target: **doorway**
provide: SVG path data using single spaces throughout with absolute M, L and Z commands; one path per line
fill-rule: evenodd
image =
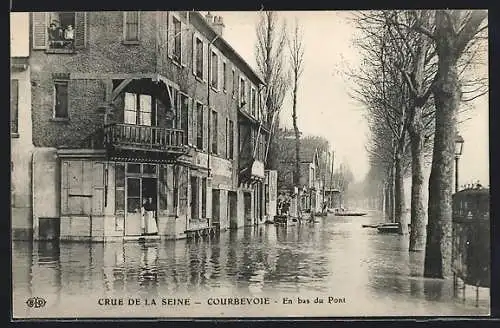
M 234 229 L 238 227 L 237 208 L 237 193 L 233 191 L 229 191 L 228 194 L 228 209 L 229 225 L 230 229 Z
M 126 181 L 127 187 L 127 209 L 125 219 L 125 236 L 137 236 L 143 234 L 142 213 L 141 209 L 143 200 L 151 198 L 151 199 L 156 216 L 157 210 L 157 178 L 145 177 L 127 177 Z
M 194 176 L 191 176 L 190 180 L 191 188 L 191 219 L 194 220 L 198 220 L 199 218 L 199 193 L 198 182 L 198 178 Z
M 252 200 L 251 193 L 249 192 L 244 192 L 244 213 L 245 225 L 249 226 L 252 225 L 252 218 L 251 214 Z
M 214 225 L 220 226 L 220 189 L 213 189 L 212 192 L 212 221 Z

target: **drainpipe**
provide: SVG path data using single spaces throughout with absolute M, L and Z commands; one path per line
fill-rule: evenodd
M 211 46 L 220 36 L 217 34 L 208 45 L 207 49 L 208 51 L 208 67 L 207 90 L 207 105 L 208 113 L 207 118 L 208 118 L 207 122 L 208 126 L 207 147 L 207 162 L 208 176 L 211 176 L 210 160 L 211 144 L 211 112 L 210 104 L 211 86 Z

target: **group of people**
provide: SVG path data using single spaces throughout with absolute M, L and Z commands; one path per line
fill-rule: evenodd
M 54 20 L 51 23 L 48 29 L 49 42 L 50 41 L 52 46 L 59 46 L 63 47 L 67 45 L 71 45 L 73 41 L 75 36 L 75 32 L 74 27 L 70 24 L 64 27 L 59 24 L 59 22 Z

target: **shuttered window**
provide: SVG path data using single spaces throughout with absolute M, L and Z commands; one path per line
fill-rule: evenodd
M 173 18 L 173 30 L 174 28 L 173 34 L 174 32 L 173 41 L 173 55 L 175 60 L 180 61 L 182 48 L 181 47 L 182 41 L 181 43 L 182 38 L 181 27 L 181 21 L 174 17 Z
M 10 111 L 11 133 L 17 134 L 18 132 L 18 80 L 16 79 L 12 79 L 11 82 L 11 90 Z
M 197 130 L 196 128 L 197 140 L 196 147 L 199 149 L 203 149 L 203 132 L 204 126 L 203 121 L 203 106 L 200 102 L 196 104 L 196 108 Z
M 229 159 L 233 159 L 234 157 L 234 124 L 232 120 L 230 120 L 229 123 Z
M 139 23 L 140 25 L 139 19 L 140 13 L 136 11 L 131 11 L 129 12 L 125 12 L 124 15 L 124 41 L 126 42 L 130 42 L 134 43 L 139 41 Z
M 80 49 L 86 47 L 87 35 L 86 12 L 38 12 L 32 14 L 32 45 L 33 49 L 43 49 L 65 51 L 71 52 L 75 49 Z
M 55 101 L 54 114 L 54 118 L 62 119 L 66 119 L 69 117 L 68 112 L 68 81 L 55 81 Z
M 217 154 L 218 154 L 218 114 L 216 111 L 212 111 L 212 153 Z

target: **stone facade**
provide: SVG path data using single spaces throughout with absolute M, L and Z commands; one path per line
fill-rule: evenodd
M 219 27 L 198 13 L 176 12 L 121 12 L 30 13 L 30 35 L 31 99 L 33 143 L 36 148 L 32 163 L 34 172 L 33 189 L 33 225 L 35 239 L 50 239 L 56 233 L 62 240 L 90 240 L 94 241 L 121 240 L 128 235 L 127 226 L 132 229 L 130 206 L 136 202 L 129 185 L 138 181 L 139 185 L 158 184 L 156 194 L 158 235 L 162 238 L 173 239 L 186 237 L 188 231 L 216 226 L 222 230 L 264 222 L 264 175 L 253 178 L 253 162 L 261 160 L 267 131 L 259 126 L 266 114 L 259 104 L 261 80 L 234 50 L 215 32 Z M 148 142 L 154 142 L 152 133 L 156 128 L 182 136 L 183 155 L 175 155 L 179 161 L 155 162 L 147 155 L 138 156 L 136 151 L 122 151 L 118 159 L 103 147 L 103 141 L 111 137 L 108 126 L 124 124 L 130 111 L 130 95 L 138 97 L 137 106 L 144 107 L 142 95 L 146 95 L 151 105 L 149 122 L 141 129 L 120 131 L 140 131 L 142 138 L 149 132 Z M 132 162 L 156 167 L 156 175 L 125 175 L 124 186 L 115 186 L 116 162 L 127 169 Z M 74 39 L 55 39 L 47 28 L 54 18 L 71 23 L 75 26 Z M 251 135 L 244 143 L 258 156 L 240 161 L 241 138 L 239 129 L 248 127 Z M 143 186 L 138 197 L 145 198 L 146 192 Z M 145 114 L 136 109 L 138 118 Z

